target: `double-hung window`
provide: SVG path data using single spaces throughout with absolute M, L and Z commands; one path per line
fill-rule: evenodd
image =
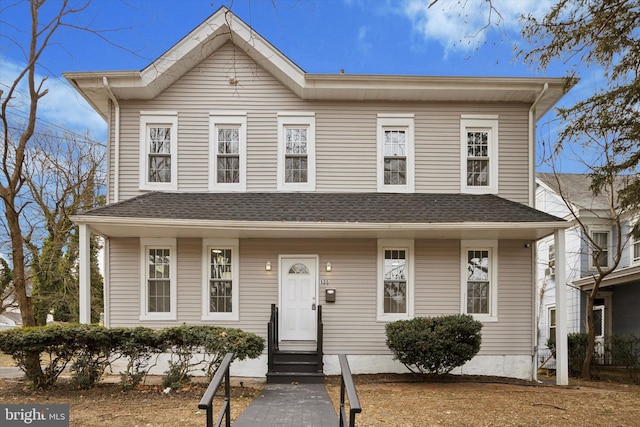
M 239 320 L 238 304 L 239 294 L 239 247 L 237 239 L 203 239 L 203 291 L 202 320 Z
M 141 320 L 176 320 L 177 277 L 176 273 L 176 243 L 175 239 L 142 238 L 141 243 L 141 275 L 142 279 L 141 288 Z
M 315 114 L 311 112 L 283 112 L 278 114 L 278 168 L 277 187 L 278 191 L 315 191 L 316 181 L 315 146 Z
M 609 249 L 611 244 L 610 241 L 610 230 L 593 229 L 591 232 L 591 237 L 592 241 L 589 242 L 590 251 L 589 262 L 589 267 L 593 270 L 598 268 L 596 267 L 607 268 L 609 265 L 609 257 L 610 253 Z
M 409 318 L 413 316 L 414 272 L 413 250 L 414 246 L 413 240 L 378 240 L 378 313 L 377 317 L 379 321 L 390 321 Z
M 631 249 L 631 254 L 632 264 L 636 264 L 640 263 L 640 236 L 636 237 L 632 237 L 631 242 L 632 242 Z
M 210 190 L 223 191 L 246 191 L 246 112 L 211 112 L 209 117 L 210 135 L 210 165 L 209 186 Z
M 460 122 L 461 144 L 461 191 L 466 193 L 481 194 L 498 194 L 498 116 L 463 115 Z
M 178 119 L 177 112 L 169 111 L 140 111 L 140 144 L 139 185 L 142 190 L 177 190 L 177 151 Z
M 414 114 L 378 114 L 377 119 L 378 170 L 377 187 L 379 192 L 414 192 Z
M 548 310 L 548 329 L 547 336 L 548 340 L 552 343 L 556 343 L 556 308 L 554 307 L 549 307 Z
M 461 309 L 463 313 L 472 315 L 480 320 L 497 320 L 497 241 L 462 241 L 461 246 L 462 260 L 461 258 L 462 274 L 461 300 L 462 304 Z

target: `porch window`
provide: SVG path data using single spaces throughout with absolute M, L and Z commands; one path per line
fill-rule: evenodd
M 594 230 L 591 233 L 591 237 L 593 242 L 589 242 L 590 250 L 590 255 L 589 259 L 590 265 L 590 269 L 595 270 L 599 266 L 602 268 L 607 268 L 609 264 L 610 231 Z
M 238 320 L 238 280 L 239 272 L 238 241 L 234 239 L 225 240 L 213 239 L 203 239 L 203 275 L 205 279 L 203 285 L 203 305 L 202 316 L 203 320 Z
M 480 320 L 497 320 L 497 267 L 496 263 L 497 241 L 462 241 L 462 275 L 463 279 L 462 286 L 462 312 L 473 315 Z
M 140 188 L 146 190 L 177 190 L 177 112 L 146 112 L 142 111 L 140 121 Z
M 314 113 L 278 113 L 278 173 L 277 186 L 279 191 L 315 191 L 315 120 Z
M 141 239 L 141 248 L 142 270 L 141 275 L 143 279 L 141 290 L 142 299 L 141 304 L 141 320 L 176 320 L 176 248 L 175 239 Z
M 413 315 L 413 261 L 412 257 L 413 247 L 413 241 L 399 241 L 382 240 L 378 241 L 379 263 L 378 313 L 378 320 L 394 320 L 408 318 Z
M 411 192 L 414 188 L 414 123 L 413 114 L 378 114 L 377 124 L 378 142 L 378 191 L 405 192 Z
M 211 112 L 209 117 L 210 125 L 210 163 L 209 186 L 210 190 L 223 191 L 246 191 L 246 112 Z
M 498 123 L 497 116 L 481 116 L 463 115 L 461 119 L 461 168 L 462 174 L 461 190 L 466 193 L 483 194 L 496 194 L 498 190 Z

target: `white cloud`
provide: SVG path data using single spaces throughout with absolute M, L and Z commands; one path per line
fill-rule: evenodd
M 106 123 L 93 109 L 62 77 L 50 76 L 43 85 L 49 92 L 38 102 L 38 118 L 41 120 L 40 124 L 45 126 L 50 124 L 82 134 L 88 131 L 91 139 L 101 142 L 106 142 Z M 24 65 L 12 61 L 7 58 L 0 56 L 0 89 L 4 92 L 3 97 L 7 95 L 8 88 L 18 76 Z M 28 111 L 29 102 L 27 81 L 24 77 L 14 94 L 15 98 L 11 105 L 13 112 L 25 116 Z M 40 82 L 44 76 L 38 75 L 35 82 Z
M 488 0 L 440 0 L 431 7 L 429 7 L 433 0 L 402 0 L 400 13 L 412 21 L 414 30 L 427 40 L 434 40 L 438 42 L 444 47 L 446 52 L 454 50 L 470 50 L 475 48 L 486 39 L 487 32 L 496 29 L 503 31 L 519 31 L 521 27 L 520 18 L 523 14 L 531 14 L 535 16 L 541 16 L 550 9 L 551 0 L 492 0 L 493 11 Z

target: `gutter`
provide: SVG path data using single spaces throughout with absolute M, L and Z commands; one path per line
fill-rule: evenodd
M 530 175 L 529 204 L 530 207 L 535 207 L 535 184 L 536 186 L 535 174 L 535 115 L 534 117 L 536 107 L 539 102 L 547 91 L 549 86 L 548 83 L 545 83 L 541 91 L 529 109 L 529 133 L 528 137 L 529 147 L 529 171 Z
M 106 76 L 103 76 L 103 84 L 108 93 L 109 97 L 114 104 L 115 108 L 114 153 L 114 180 L 113 203 L 117 203 L 119 200 L 119 171 L 120 137 L 120 107 L 117 99 L 112 91 Z

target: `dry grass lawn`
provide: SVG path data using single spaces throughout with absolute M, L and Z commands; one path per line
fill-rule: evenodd
M 640 418 L 640 387 L 607 383 L 576 383 L 569 387 L 542 385 L 492 378 L 441 378 L 437 381 L 417 382 L 414 377 L 405 375 L 362 375 L 354 377 L 364 412 L 356 418 L 358 426 L 614 426 L 638 426 Z M 202 384 L 196 384 L 184 390 L 164 394 L 159 385 L 148 385 L 123 393 L 115 383 L 104 383 L 89 391 L 76 390 L 63 380 L 52 390 L 35 392 L 26 388 L 22 380 L 2 379 L 0 383 L 0 403 L 7 404 L 34 403 L 69 403 L 72 426 L 205 426 L 205 414 L 196 408 L 206 386 Z M 234 420 L 254 397 L 260 397 L 261 383 L 245 381 L 243 388 L 233 379 L 232 416 Z M 330 376 L 326 382 L 327 388 L 336 408 L 339 401 L 339 378 Z

